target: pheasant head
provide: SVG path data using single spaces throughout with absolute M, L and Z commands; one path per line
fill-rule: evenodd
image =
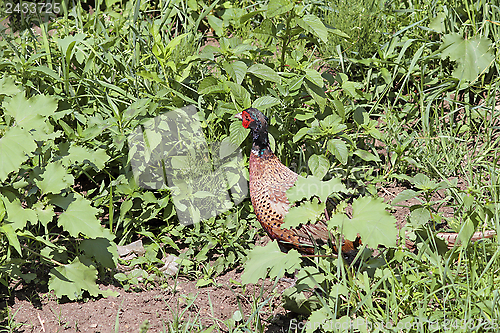
M 252 149 L 260 154 L 261 154 L 266 150 L 270 150 L 269 146 L 268 131 L 268 119 L 263 113 L 258 110 L 254 108 L 248 108 L 239 113 L 234 116 L 241 120 L 244 128 L 250 129 L 252 134 L 253 140 L 253 145 Z

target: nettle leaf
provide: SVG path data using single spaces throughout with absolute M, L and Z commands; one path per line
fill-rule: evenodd
M 3 95 L 12 96 L 21 92 L 21 91 L 17 86 L 15 83 L 15 80 L 8 76 L 4 76 L 4 77 L 0 79 L 0 95 Z
M 269 18 L 285 13 L 289 11 L 293 8 L 294 4 L 294 3 L 288 0 L 270 0 L 268 4 L 266 16 Z
M 35 211 L 31 209 L 27 208 L 23 208 L 19 199 L 15 198 L 11 203 L 8 198 L 2 196 L 1 199 L 2 199 L 7 213 L 5 217 L 6 221 L 10 222 L 14 230 L 20 230 L 24 229 L 28 221 L 33 225 L 35 225 L 39 222 Z
M 33 205 L 33 207 L 37 215 L 38 219 L 43 226 L 47 227 L 48 223 L 52 221 L 52 220 L 55 215 L 54 211 L 54 207 L 52 205 L 48 205 L 45 208 L 42 202 L 38 202 Z
M 71 202 L 66 211 L 61 214 L 58 219 L 58 225 L 64 228 L 72 237 L 79 237 L 80 233 L 88 237 L 93 239 L 101 237 L 106 238 L 111 240 L 114 239 L 114 235 L 108 230 L 102 227 L 95 215 L 100 211 L 98 209 L 91 206 L 88 200 L 78 195 L 75 201 Z
M 107 239 L 103 238 L 98 238 L 94 239 L 87 239 L 82 241 L 80 245 L 80 249 L 83 250 L 88 257 L 94 257 L 95 261 L 99 263 L 105 267 L 113 269 L 117 266 L 118 252 L 117 247 L 115 243 Z
M 224 62 L 223 66 L 226 71 L 229 75 L 237 84 L 241 84 L 247 72 L 247 67 L 245 63 L 241 61 L 235 61 L 231 63 L 227 62 Z
M 66 296 L 71 300 L 81 299 L 84 291 L 87 291 L 92 296 L 97 296 L 100 294 L 106 295 L 101 291 L 95 282 L 97 277 L 97 269 L 93 266 L 87 266 L 81 263 L 77 256 L 70 265 L 69 264 L 51 269 L 50 274 L 49 272 L 50 277 L 48 286 L 49 290 L 53 290 L 58 298 Z
M 272 82 L 279 83 L 280 81 L 280 76 L 271 68 L 263 64 L 253 64 L 248 70 L 248 72 L 264 80 L 270 81 Z
M 57 194 L 62 190 L 74 184 L 74 177 L 70 174 L 68 174 L 66 169 L 59 162 L 54 162 L 48 164 L 43 174 L 41 174 L 42 181 L 35 180 L 36 185 L 40 188 L 41 192 L 44 194 L 50 193 Z
M 57 106 L 57 102 L 55 98 L 50 96 L 40 95 L 33 96 L 28 100 L 25 98 L 24 93 L 20 93 L 12 97 L 9 102 L 4 102 L 5 113 L 11 116 L 15 119 L 17 126 L 28 130 L 36 129 L 37 130 L 46 128 L 45 119 L 56 112 Z
M 495 57 L 490 46 L 493 43 L 488 38 L 477 35 L 465 40 L 461 35 L 455 33 L 444 35 L 442 47 L 441 58 L 444 59 L 449 56 L 451 61 L 457 61 L 457 67 L 452 74 L 455 78 L 459 80 L 474 81 L 479 76 L 486 71 L 493 62 Z
M 5 135 L 0 140 L 0 181 L 5 181 L 10 173 L 19 169 L 23 162 L 28 159 L 28 155 L 32 153 L 37 147 L 35 142 L 27 131 L 17 127 L 13 127 L 6 131 Z
M 308 165 L 313 175 L 318 178 L 321 179 L 325 176 L 328 171 L 330 167 L 330 163 L 328 159 L 322 155 L 313 155 L 309 158 L 308 163 Z
M 362 197 L 354 200 L 352 206 L 353 210 L 352 219 L 350 219 L 344 214 L 335 214 L 328 222 L 329 228 L 338 227 L 347 239 L 355 239 L 358 233 L 361 237 L 362 241 L 369 247 L 375 248 L 379 245 L 383 245 L 389 247 L 396 246 L 398 232 L 396 226 L 396 219 L 389 213 L 385 209 L 385 204 L 381 198 L 374 199 L 370 197 Z
M 260 110 L 265 110 L 276 105 L 280 104 L 280 100 L 274 97 L 266 95 L 267 96 L 264 96 L 260 97 L 253 102 L 252 107 L 256 108 Z
M 277 242 L 274 241 L 269 243 L 264 247 L 257 246 L 249 252 L 247 260 L 244 265 L 244 271 L 241 278 L 243 284 L 256 283 L 261 279 L 264 279 L 268 274 L 271 279 L 283 276 L 285 272 L 291 273 L 295 271 L 295 269 L 300 268 L 301 256 L 297 251 L 293 249 L 286 253 L 281 252 Z
M 18 237 L 12 225 L 13 224 L 4 224 L 0 226 L 0 233 L 4 233 L 7 238 L 9 242 L 9 245 L 15 248 L 19 255 L 22 255 L 21 248 L 18 238 Z
M 304 224 L 311 221 L 314 223 L 319 219 L 324 212 L 326 206 L 324 202 L 320 203 L 316 198 L 311 201 L 307 201 L 303 203 L 297 207 L 291 207 L 289 211 L 286 215 L 284 219 L 284 223 L 280 227 L 287 229 L 294 228 L 298 227 L 300 224 Z
M 240 146 L 243 141 L 245 140 L 248 135 L 250 131 L 250 129 L 245 129 L 242 125 L 240 121 L 235 121 L 233 122 L 232 122 L 229 129 L 230 133 L 229 135 L 229 139 L 232 144 L 236 146 Z
M 88 148 L 76 145 L 72 145 L 69 149 L 69 154 L 62 159 L 63 165 L 68 166 L 71 164 L 83 163 L 83 162 L 87 161 L 93 164 L 100 170 L 104 169 L 106 162 L 111 158 L 107 155 L 105 150 L 100 148 L 92 150 L 88 149 Z
M 322 42 L 327 43 L 328 41 L 328 30 L 322 22 L 318 17 L 314 15 L 307 14 L 300 18 L 296 19 L 297 24 L 305 30 L 318 37 Z
M 347 146 L 343 140 L 339 139 L 332 139 L 328 141 L 327 146 L 328 151 L 334 155 L 343 165 L 347 165 L 348 155 L 348 150 Z
M 330 331 L 329 327 L 332 320 L 330 316 L 331 310 L 324 306 L 319 309 L 314 311 L 313 311 L 309 317 L 305 327 L 305 333 L 314 333 L 317 329 L 321 327 L 326 329 L 326 330 Z M 347 323 L 352 326 L 350 319 Z M 339 327 L 350 327 L 346 325 L 344 325 Z M 339 323 L 339 321 L 335 321 L 335 324 Z M 314 323 L 313 325 L 310 323 Z
M 306 178 L 299 176 L 293 187 L 287 190 L 287 196 L 289 201 L 292 202 L 299 201 L 305 198 L 308 199 L 314 196 L 318 196 L 321 202 L 326 202 L 326 198 L 332 193 L 337 192 L 348 193 L 346 188 L 339 178 L 333 178 L 328 181 L 322 181 L 318 178 L 314 176 L 309 176 Z

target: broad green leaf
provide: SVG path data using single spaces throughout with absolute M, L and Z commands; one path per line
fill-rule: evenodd
M 341 284 L 335 284 L 331 286 L 330 297 L 334 299 L 335 299 L 340 295 L 348 296 L 349 294 L 347 287 Z
M 230 131 L 229 138 L 231 143 L 236 146 L 240 146 L 247 136 L 250 131 L 249 129 L 245 129 L 242 125 L 240 121 L 235 121 L 231 123 L 229 130 Z
M 308 132 L 310 128 L 306 127 L 301 127 L 294 136 L 293 138 L 293 142 L 295 143 L 302 139 Z
M 217 80 L 218 79 L 212 76 L 208 76 L 201 81 L 198 87 L 198 93 L 201 94 L 221 93 L 225 93 L 224 85 Z
M 269 271 L 269 277 L 272 279 L 276 277 L 282 277 L 285 272 L 294 272 L 296 268 L 300 268 L 301 256 L 297 251 L 293 249 L 286 253 L 281 252 L 277 242 L 275 241 L 269 243 L 264 247 L 257 246 L 249 252 L 247 260 L 244 265 L 244 271 L 241 278 L 243 284 L 256 283 L 261 279 L 265 279 Z
M 256 108 L 260 110 L 264 110 L 274 106 L 280 104 L 280 100 L 274 97 L 266 95 L 267 96 L 264 96 L 260 97 L 253 102 L 252 107 Z
M 230 89 L 231 95 L 233 102 L 234 103 L 241 108 L 244 109 L 251 107 L 251 101 L 249 92 L 242 86 L 232 82 L 224 82 Z
M 335 214 L 328 222 L 329 228 L 338 227 L 347 239 L 355 239 L 358 233 L 363 241 L 368 247 L 375 248 L 379 245 L 383 245 L 389 247 L 396 245 L 398 234 L 395 218 L 385 210 L 385 204 L 381 198 L 374 199 L 370 197 L 362 197 L 354 200 L 352 206 L 353 210 L 352 219 L 350 219 L 344 214 Z
M 79 237 L 81 233 L 87 237 L 95 239 L 101 237 L 112 240 L 115 237 L 110 232 L 102 227 L 95 215 L 97 214 L 99 210 L 91 206 L 88 200 L 78 195 L 76 200 L 69 204 L 67 210 L 60 215 L 58 219 L 58 225 L 64 228 L 72 237 Z
M 51 193 L 58 194 L 62 190 L 72 185 L 74 181 L 74 177 L 70 174 L 68 174 L 66 169 L 58 162 L 52 162 L 47 165 L 44 172 L 40 175 L 43 181 L 35 180 L 35 182 L 40 189 L 43 194 Z
M 306 74 L 306 78 L 319 87 L 323 87 L 324 84 L 323 79 L 320 73 L 313 69 L 307 69 L 305 70 Z
M 314 15 L 307 14 L 300 18 L 296 19 L 297 24 L 305 30 L 318 37 L 322 42 L 327 43 L 328 41 L 328 30 L 322 22 L 318 17 Z
M 255 16 L 260 14 L 264 12 L 264 10 L 260 9 L 262 10 L 253 10 L 248 13 L 245 14 L 240 17 L 240 24 L 244 24 L 247 21 Z
M 467 218 L 461 227 L 458 237 L 462 246 L 466 247 L 475 230 L 475 228 L 474 224 L 470 218 Z
M 295 114 L 294 118 L 298 120 L 302 121 L 314 118 L 316 114 L 315 112 L 307 112 L 305 113 L 299 113 Z
M 8 130 L 2 138 L 0 138 L 0 181 L 5 181 L 10 173 L 19 169 L 22 163 L 28 159 L 28 157 L 37 147 L 35 142 L 27 131 L 17 127 L 13 127 Z
M 104 169 L 106 163 L 110 158 L 106 153 L 105 149 L 96 148 L 98 149 L 91 150 L 85 147 L 78 145 L 72 145 L 69 149 L 69 154 L 62 159 L 64 166 L 68 166 L 72 164 L 84 163 L 86 161 L 90 162 L 96 166 L 100 170 Z
M 118 256 L 118 252 L 117 247 L 115 243 L 107 239 L 103 238 L 97 238 L 95 239 L 87 239 L 82 241 L 80 245 L 80 249 L 83 250 L 88 257 L 94 257 L 95 261 L 99 263 L 105 267 L 113 269 L 116 267 Z
M 0 79 L 0 95 L 4 95 L 11 96 L 15 95 L 21 92 L 21 91 L 17 86 L 15 83 L 15 80 L 8 76 L 4 76 L 4 77 Z
M 296 276 L 297 280 L 296 285 L 299 290 L 303 285 L 308 287 L 312 289 L 316 288 L 319 285 L 326 279 L 324 272 L 319 271 L 317 267 L 311 266 L 306 266 L 299 271 Z
M 328 31 L 333 34 L 342 38 L 350 39 L 349 38 L 351 37 L 349 35 L 339 29 L 336 29 L 328 28 Z
M 413 227 L 417 228 L 423 225 L 428 222 L 431 218 L 429 210 L 425 208 L 416 208 L 411 211 L 410 220 Z
M 213 15 L 207 15 L 208 22 L 210 26 L 215 32 L 219 37 L 224 37 L 223 22 L 220 18 L 216 17 Z
M 406 189 L 400 193 L 393 199 L 392 204 L 394 205 L 400 202 L 406 201 L 414 198 L 418 196 L 421 193 L 412 190 L 410 189 Z
M 278 15 L 285 13 L 292 9 L 294 5 L 294 3 L 289 0 L 270 0 L 268 4 L 266 16 L 267 18 L 271 18 Z
M 332 139 L 328 141 L 327 146 L 328 151 L 334 155 L 343 165 L 347 165 L 348 155 L 348 150 L 347 146 L 343 140 L 339 139 Z
M 365 161 L 369 162 L 372 161 L 379 162 L 380 160 L 380 158 L 369 152 L 364 150 L 358 149 L 353 153 L 358 156 Z
M 39 66 L 31 68 L 32 71 L 34 71 L 42 73 L 50 77 L 56 81 L 62 81 L 60 76 L 58 76 L 56 72 L 53 70 L 47 67 L 42 65 L 43 66 Z
M 223 66 L 226 71 L 229 75 L 237 84 L 241 84 L 245 76 L 247 71 L 247 67 L 244 62 L 240 61 L 235 61 L 231 63 L 229 62 L 224 62 Z
M 167 52 L 166 56 L 169 57 L 173 51 L 181 42 L 188 34 L 186 33 L 184 33 L 177 36 L 171 40 L 169 42 L 165 48 L 166 54 Z
M 52 221 L 55 215 L 54 211 L 54 207 L 50 204 L 45 207 L 42 203 L 43 202 L 37 202 L 37 203 L 33 205 L 33 207 L 40 223 L 44 226 L 47 227 L 48 223 Z
M 32 225 L 36 225 L 38 223 L 38 219 L 35 211 L 31 209 L 22 207 L 20 200 L 16 198 L 11 202 L 5 197 L 0 197 L 2 199 L 7 213 L 5 217 L 5 220 L 12 223 L 11 225 L 14 230 L 21 230 L 25 228 L 27 222 L 29 221 Z
M 431 190 L 435 190 L 438 186 L 438 184 L 430 179 L 427 175 L 420 173 L 416 175 L 409 182 L 413 183 L 415 187 L 421 190 L 427 191 Z
M 18 237 L 12 225 L 13 224 L 4 224 L 0 226 L 0 232 L 4 234 L 7 238 L 9 242 L 9 245 L 15 248 L 19 255 L 22 255 L 22 252 Z
M 309 176 L 306 178 L 299 176 L 293 187 L 287 190 L 287 196 L 290 202 L 300 201 L 305 198 L 308 199 L 314 196 L 319 197 L 321 202 L 326 202 L 326 198 L 332 193 L 337 192 L 347 193 L 347 189 L 341 182 L 339 178 L 333 178 L 328 181 L 322 181 L 314 176 Z
M 324 326 L 328 326 L 327 330 L 330 331 L 329 327 L 331 326 L 330 324 L 333 320 L 330 316 L 331 310 L 324 306 L 319 309 L 312 312 L 308 319 L 308 321 L 305 326 L 305 333 L 313 333 L 318 331 L 318 329 Z M 351 319 L 347 322 L 352 326 Z M 342 327 L 350 327 L 348 326 L 339 326 Z
M 270 19 L 266 18 L 261 24 L 254 29 L 253 33 L 257 39 L 258 39 L 268 45 L 277 40 L 276 34 L 277 34 L 276 30 L 276 26 L 274 24 Z
M 302 224 L 312 221 L 312 223 L 316 223 L 323 213 L 326 206 L 324 202 L 319 203 L 317 199 L 313 199 L 312 201 L 307 201 L 303 203 L 299 206 L 291 207 L 289 211 L 286 215 L 284 219 L 284 223 L 279 227 L 287 229 L 295 228 Z
M 429 27 L 439 33 L 444 33 L 445 31 L 445 26 L 446 14 L 443 12 L 439 12 L 434 18 L 430 20 Z
M 323 88 L 317 85 L 308 79 L 306 78 L 304 81 L 304 86 L 313 99 L 318 105 L 321 112 L 323 112 L 326 106 L 326 103 L 327 99 L 325 94 Z
M 449 56 L 451 61 L 457 61 L 457 66 L 452 74 L 457 80 L 473 81 L 477 79 L 481 74 L 485 73 L 488 68 L 493 62 L 495 58 L 490 46 L 493 42 L 484 36 L 476 35 L 468 39 L 465 39 L 460 35 L 456 33 L 452 33 L 444 36 L 443 40 L 441 58 L 444 59 Z
M 53 290 L 58 298 L 66 296 L 71 300 L 76 300 L 81 298 L 85 290 L 92 296 L 98 296 L 101 292 L 95 281 L 97 277 L 97 269 L 93 266 L 87 266 L 81 263 L 77 256 L 70 265 L 69 264 L 51 269 L 50 274 L 49 272 L 50 277 L 48 286 L 49 290 Z
M 71 58 L 73 54 L 73 50 L 76 44 L 80 43 L 84 40 L 86 35 L 82 33 L 81 33 L 73 35 L 69 35 L 62 39 L 57 40 L 57 42 L 61 49 L 62 53 L 65 58 L 66 62 L 66 66 L 69 66 Z
M 17 126 L 27 130 L 35 129 L 36 130 L 46 129 L 45 119 L 56 111 L 57 107 L 57 102 L 53 96 L 38 95 L 31 97 L 28 101 L 25 97 L 23 92 L 11 97 L 10 101 L 2 103 L 5 109 L 5 113 L 11 116 L 15 119 Z
M 308 165 L 313 175 L 319 179 L 323 179 L 330 167 L 330 163 L 328 159 L 322 155 L 317 155 L 315 154 L 310 157 L 308 161 Z
M 264 80 L 265 80 L 278 83 L 280 82 L 280 76 L 271 68 L 266 65 L 262 64 L 253 64 L 248 70 L 248 72 L 253 74 L 258 77 Z

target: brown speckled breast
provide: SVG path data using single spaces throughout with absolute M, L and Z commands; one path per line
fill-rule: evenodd
M 295 248 L 302 252 L 312 254 L 314 251 L 314 244 L 327 242 L 330 234 L 325 223 L 321 221 L 313 225 L 309 224 L 303 225 L 297 229 L 281 229 L 280 227 L 284 220 L 284 217 L 288 212 L 290 205 L 286 195 L 286 190 L 293 186 L 297 179 L 298 175 L 282 164 L 272 151 L 266 150 L 262 156 L 258 156 L 258 153 L 252 150 L 249 161 L 250 177 L 250 194 L 255 213 L 258 220 L 271 238 L 279 241 L 286 247 L 291 248 Z

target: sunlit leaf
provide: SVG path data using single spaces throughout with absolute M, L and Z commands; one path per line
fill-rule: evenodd
M 382 199 L 374 199 L 368 196 L 355 199 L 352 205 L 353 211 L 351 220 L 344 214 L 334 214 L 328 223 L 329 227 L 338 227 L 347 239 L 355 239 L 358 233 L 361 237 L 362 242 L 371 248 L 375 248 L 379 245 L 383 245 L 388 247 L 395 246 L 398 236 L 395 217 L 385 210 L 386 205 Z
M 474 81 L 480 75 L 484 73 L 493 62 L 495 57 L 490 46 L 493 43 L 488 38 L 477 34 L 468 39 L 464 39 L 460 34 L 452 33 L 444 36 L 443 40 L 441 58 L 444 59 L 449 56 L 452 61 L 457 61 L 457 66 L 452 74 L 456 79 L 470 81 Z
M 82 234 L 90 238 L 98 238 L 100 237 L 112 240 L 114 237 L 109 230 L 103 228 L 96 217 L 98 210 L 90 205 L 89 201 L 81 196 L 77 196 L 77 199 L 70 204 L 69 205 L 66 211 L 61 214 L 58 219 L 58 225 L 64 228 L 72 237 L 78 237 Z
M 320 217 L 324 212 L 325 206 L 325 202 L 319 203 L 317 199 L 313 199 L 312 201 L 307 201 L 303 203 L 299 206 L 291 207 L 289 211 L 284 218 L 284 222 L 280 227 L 287 229 L 291 228 L 295 228 L 302 224 L 309 222 L 315 223 Z
M 264 247 L 257 246 L 249 252 L 247 260 L 244 265 L 244 271 L 241 278 L 243 284 L 256 283 L 261 279 L 265 279 L 269 271 L 269 277 L 272 279 L 276 277 L 282 277 L 287 272 L 294 272 L 296 268 L 300 268 L 301 256 L 296 250 L 291 250 L 286 254 L 279 249 L 277 242 L 270 242 Z

